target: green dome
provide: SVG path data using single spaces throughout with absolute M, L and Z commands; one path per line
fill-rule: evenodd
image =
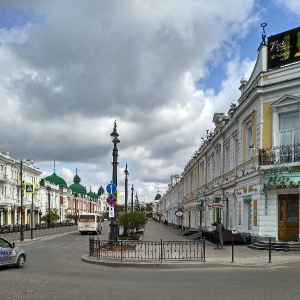
M 53 184 L 58 185 L 60 189 L 67 188 L 67 185 L 64 179 L 56 175 L 55 171 L 52 175 L 45 177 L 45 180 Z
M 161 198 L 161 194 L 158 193 L 155 198 L 155 200 L 160 200 Z
M 98 195 L 100 196 L 104 194 L 105 192 L 102 186 L 101 186 L 98 191 Z
M 86 188 L 80 184 L 81 179 L 80 178 L 77 174 L 74 177 L 73 184 L 68 187 L 72 190 L 73 194 L 77 194 L 84 195 L 86 194 Z

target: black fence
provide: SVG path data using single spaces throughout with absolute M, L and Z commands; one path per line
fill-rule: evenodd
M 205 239 L 194 241 L 116 241 L 118 242 L 111 241 L 107 241 L 91 238 L 89 240 L 89 256 L 97 259 L 106 258 L 117 260 L 130 260 L 157 261 L 161 262 L 166 261 L 205 261 Z
M 15 232 L 20 232 L 21 230 L 21 225 L 1 225 L 0 228 L 0 234 L 10 233 Z M 50 227 L 49 228 L 55 228 L 64 227 L 74 225 L 70 223 L 50 223 Z M 32 228 L 34 230 L 44 229 L 47 229 L 49 224 L 45 223 L 40 223 L 42 224 L 35 224 L 35 226 L 36 227 Z M 30 231 L 31 229 L 30 224 L 24 224 L 23 227 L 23 231 Z
M 297 144 L 289 145 L 284 145 L 276 147 L 259 149 L 259 165 L 270 165 L 287 163 L 298 162 L 300 161 L 300 145 L 298 142 Z

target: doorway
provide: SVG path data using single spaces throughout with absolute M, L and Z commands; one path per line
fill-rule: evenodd
M 298 242 L 299 236 L 299 194 L 290 194 L 288 195 L 278 195 L 278 241 L 294 241 Z

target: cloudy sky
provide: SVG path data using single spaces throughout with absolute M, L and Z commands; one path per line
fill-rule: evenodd
M 76 169 L 83 185 L 96 193 L 101 184 L 104 188 L 112 179 L 112 144 L 110 136 L 116 119 L 119 138 L 118 190 L 124 203 L 124 170 L 127 162 L 129 173 L 129 188 L 133 185 L 140 201 L 151 202 L 159 189 L 161 194 L 166 192 L 172 174 L 181 174 L 187 162 L 197 148 L 207 129 L 213 129 L 212 117 L 215 112 L 227 112 L 232 101 L 238 101 L 240 77 L 250 75 L 257 56 L 257 49 L 261 41 L 261 23 L 267 22 L 266 32 L 267 37 L 299 26 L 300 0 L 288 0 L 259 1 L 251 0 L 113 0 L 0 0 L 0 142 L 3 146 L 1 152 L 9 152 L 13 159 L 33 159 L 45 177 L 53 173 L 53 162 L 56 161 L 56 174 L 64 178 L 68 185 L 72 184 Z

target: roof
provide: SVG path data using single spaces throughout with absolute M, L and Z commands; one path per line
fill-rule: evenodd
M 77 194 L 84 195 L 86 194 L 86 188 L 82 185 L 80 183 L 81 180 L 79 176 L 76 174 L 74 177 L 73 184 L 68 187 L 72 190 L 73 194 Z
M 52 175 L 45 177 L 45 180 L 53 184 L 58 185 L 60 189 L 67 188 L 67 185 L 64 179 L 56 175 L 55 171 Z

